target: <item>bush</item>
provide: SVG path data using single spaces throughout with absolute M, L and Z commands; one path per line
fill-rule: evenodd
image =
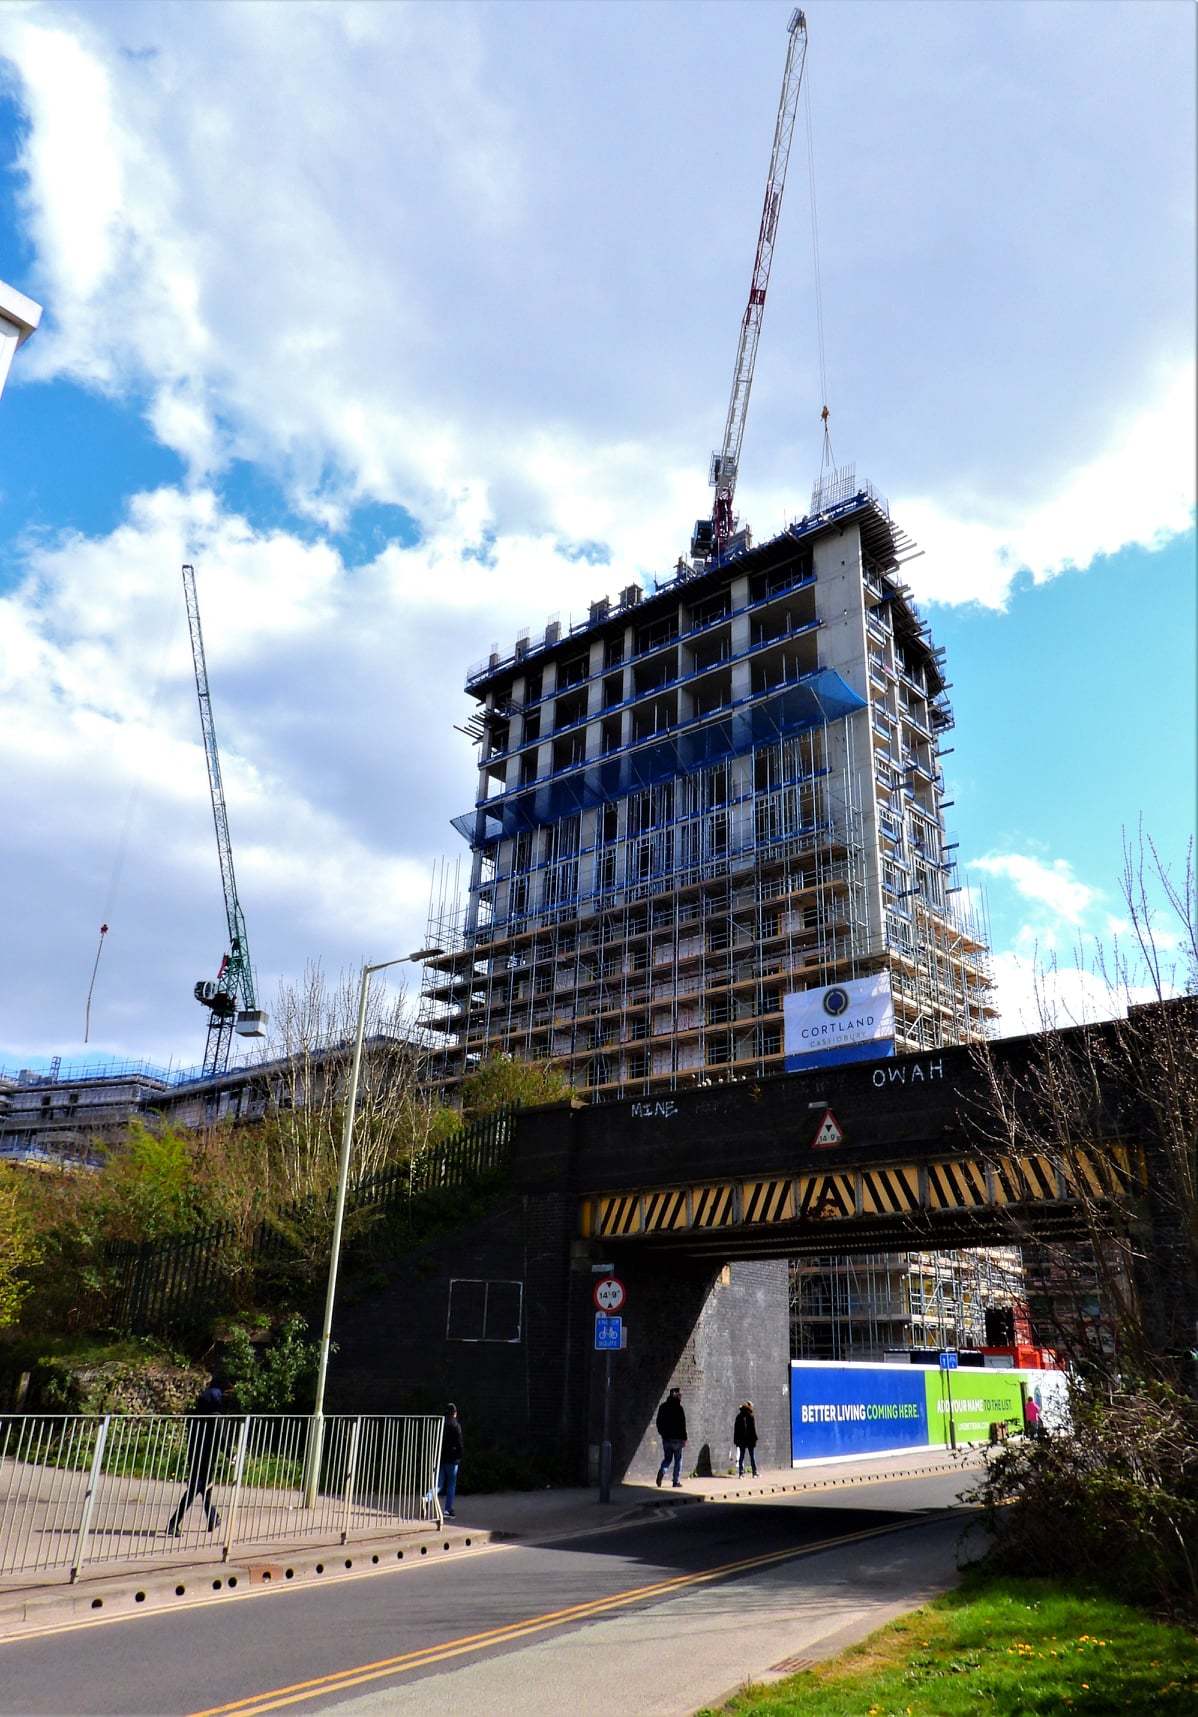
M 0 1164 L 0 1328 L 15 1323 L 30 1289 L 29 1274 L 40 1260 L 41 1248 L 33 1219 L 24 1198 L 16 1169 L 6 1164 Z
M 6 1343 L 0 1351 L 0 1370 L 8 1380 L 10 1394 L 21 1372 L 30 1372 L 30 1384 L 25 1409 L 51 1413 L 182 1414 L 190 1409 L 208 1374 L 174 1351 L 147 1337 L 108 1341 L 79 1336 L 54 1339 L 29 1337 Z
M 506 1107 L 534 1107 L 566 1100 L 572 1095 L 569 1082 L 557 1067 L 541 1062 L 528 1062 L 504 1054 L 490 1057 L 462 1082 L 462 1109 L 465 1120 L 471 1122 L 493 1114 Z
M 251 1323 L 235 1323 L 227 1330 L 222 1370 L 234 1392 L 237 1409 L 248 1414 L 285 1413 L 295 1409 L 299 1395 L 314 1377 L 319 1355 L 319 1342 L 306 1340 L 307 1323 L 295 1312 L 283 1320 L 269 1343 L 262 1340 L 270 1329 L 269 1320 L 261 1315 Z
M 1136 1392 L 1074 1393 L 1072 1433 L 1010 1442 L 988 1460 L 986 1473 L 970 1497 L 983 1505 L 987 1527 L 996 1538 L 986 1566 L 1002 1572 L 1095 1580 L 1115 1596 L 1173 1616 L 1198 1617 L 1198 1405 L 1158 1383 Z

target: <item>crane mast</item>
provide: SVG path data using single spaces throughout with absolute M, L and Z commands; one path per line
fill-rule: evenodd
M 184 564 L 182 572 L 203 741 L 219 859 L 229 942 L 215 980 L 200 980 L 193 991 L 197 999 L 210 1010 L 203 1068 L 204 1075 L 223 1073 L 227 1067 L 233 1032 L 250 1037 L 264 1037 L 267 1015 L 258 1008 L 243 911 L 238 898 L 224 791 L 206 667 L 194 567 Z
M 742 442 L 772 261 L 807 47 L 807 31 L 804 11 L 795 9 L 788 26 L 788 46 L 748 301 L 742 320 L 722 446 L 712 454 L 709 481 L 716 491 L 711 518 L 697 521 L 691 544 L 692 558 L 718 558 L 734 532 L 733 506 Z

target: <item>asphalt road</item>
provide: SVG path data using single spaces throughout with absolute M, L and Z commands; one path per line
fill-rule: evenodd
M 789 1657 L 821 1651 L 911 1605 L 951 1579 L 955 1543 L 970 1515 L 952 1509 L 962 1478 L 949 1476 L 867 1483 L 812 1501 L 811 1495 L 686 1507 L 663 1519 L 540 1545 L 485 1546 L 447 1559 L 341 1578 L 331 1585 L 252 1592 L 157 1614 L 74 1624 L 41 1637 L 0 1643 L 0 1715 L 22 1714 L 225 1714 L 238 1717 L 279 1709 L 363 1717 L 408 1711 L 427 1717 L 522 1717 L 522 1713 L 642 1717 L 687 1712 Z

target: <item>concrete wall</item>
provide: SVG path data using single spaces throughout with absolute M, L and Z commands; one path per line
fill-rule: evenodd
M 716 1472 L 726 1466 L 736 1412 L 743 1399 L 754 1401 L 760 1440 L 757 1459 L 769 1465 L 789 1465 L 787 1265 L 784 1260 L 735 1262 L 719 1272 L 696 1261 L 628 1257 L 619 1267 L 628 1292 L 628 1350 L 613 1359 L 613 1470 L 635 1477 L 652 1476 L 661 1458 L 661 1445 L 654 1426 L 657 1409 L 672 1385 L 680 1386 L 689 1434 L 684 1473 L 706 1454 Z M 603 1356 L 593 1356 L 589 1453 L 591 1472 L 596 1472 L 601 1419 Z

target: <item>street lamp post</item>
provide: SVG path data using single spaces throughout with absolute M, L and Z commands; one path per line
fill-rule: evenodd
M 323 1407 L 342 1237 L 345 1203 L 349 1174 L 370 980 L 373 974 L 399 964 L 417 962 L 443 953 L 442 948 L 428 947 L 388 961 L 363 965 L 360 980 L 357 1020 L 339 1159 L 339 1168 L 324 1314 L 319 1352 L 316 1388 L 309 1442 L 308 1470 L 305 1491 L 305 1507 L 314 1507 L 318 1485 L 323 1436 Z
M 0 394 L 2 394 L 14 353 L 37 330 L 42 314 L 42 306 L 4 282 L 0 280 Z

